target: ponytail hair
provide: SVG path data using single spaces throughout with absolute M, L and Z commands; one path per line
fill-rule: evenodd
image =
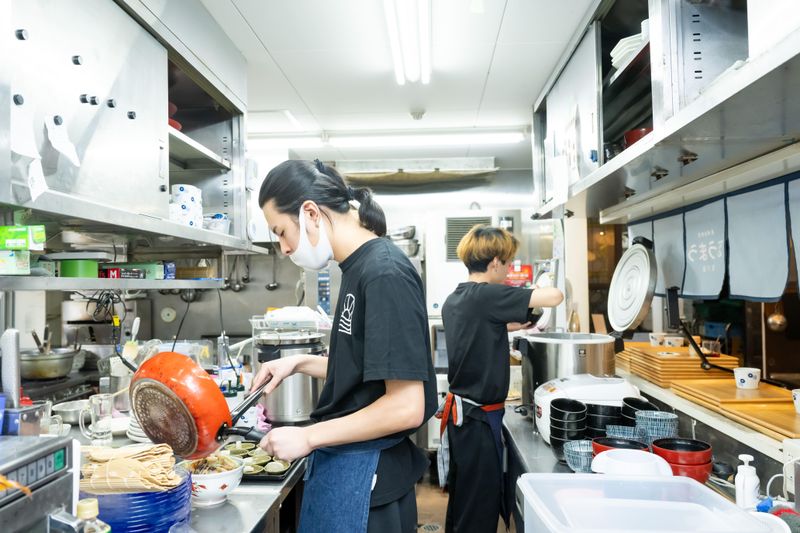
M 287 160 L 273 168 L 263 181 L 259 194 L 259 205 L 262 209 L 271 199 L 280 213 L 297 216 L 304 202 L 309 200 L 340 214 L 347 213 L 353 206 L 351 202 L 358 202 L 358 213 L 361 226 L 381 237 L 386 235 L 386 222 L 384 212 L 374 199 L 370 188 L 351 188 L 335 168 L 326 165 L 317 159 L 313 161 L 299 160 Z

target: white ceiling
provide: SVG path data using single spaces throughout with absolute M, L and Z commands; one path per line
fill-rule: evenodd
M 297 129 L 280 111 L 288 108 L 306 132 L 413 130 L 432 128 L 523 127 L 530 124 L 531 107 L 592 0 L 433 0 L 432 27 L 432 73 L 430 85 L 410 84 L 399 86 L 395 83 L 381 0 L 201 0 L 248 60 L 248 132 L 253 133 L 298 133 Z M 349 159 L 494 155 L 502 168 L 531 168 L 530 142 L 509 146 L 475 146 L 416 149 L 330 149 L 296 150 L 297 156 L 306 158 Z M 410 117 L 411 110 L 425 110 L 425 116 L 417 122 Z

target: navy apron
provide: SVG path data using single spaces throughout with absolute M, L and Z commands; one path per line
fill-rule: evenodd
M 366 532 L 367 528 L 371 495 L 376 471 L 381 451 L 399 444 L 405 437 L 387 438 L 317 449 L 308 457 L 304 479 L 305 483 L 303 495 L 298 533 L 353 533 Z

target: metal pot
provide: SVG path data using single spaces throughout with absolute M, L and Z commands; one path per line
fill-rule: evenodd
M 395 241 L 402 240 L 410 239 L 414 238 L 416 226 L 405 226 L 407 227 L 396 228 L 388 231 L 387 234 L 390 239 Z
M 63 423 L 78 424 L 82 414 L 86 423 L 90 418 L 90 413 L 87 409 L 89 405 L 89 401 L 85 399 L 81 400 L 76 400 L 57 404 L 52 407 L 52 412 L 57 415 L 61 416 Z
M 24 379 L 38 380 L 59 378 L 68 375 L 72 368 L 74 358 L 77 352 L 74 348 L 59 348 L 54 349 L 47 353 L 42 354 L 37 350 L 28 350 L 20 352 L 20 376 Z
M 309 421 L 311 413 L 317 405 L 321 388 L 320 380 L 303 374 L 296 374 L 286 379 L 271 393 L 262 400 L 269 420 L 273 422 L 286 423 L 299 423 Z M 260 334 L 253 340 L 258 352 L 258 360 L 256 364 L 256 373 L 263 363 L 291 355 L 306 354 L 321 356 L 327 352 L 323 341 L 323 333 L 304 331 L 275 331 Z
M 516 347 L 523 355 L 523 379 L 529 383 L 523 383 L 523 387 L 531 396 L 538 386 L 553 379 L 588 373 L 597 376 L 613 376 L 615 372 L 614 338 L 608 335 L 573 333 L 539 333 L 521 337 L 517 340 Z
M 406 240 L 397 240 L 393 242 L 399 248 L 409 257 L 415 257 L 419 250 L 419 241 L 412 239 Z

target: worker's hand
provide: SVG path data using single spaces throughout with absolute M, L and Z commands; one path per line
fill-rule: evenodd
M 264 394 L 269 394 L 285 379 L 294 373 L 297 362 L 297 356 L 290 356 L 263 363 L 253 380 L 251 387 L 251 391 L 256 389 L 263 383 L 271 378 L 270 382 L 266 386 L 263 391 Z
M 507 324 L 508 332 L 513 332 L 517 331 L 524 330 L 531 328 L 533 324 L 532 322 L 518 323 L 520 322 L 516 322 Z
M 313 450 L 309 442 L 309 430 L 310 426 L 302 427 L 295 427 L 287 426 L 275 428 L 268 432 L 261 440 L 259 446 L 275 458 L 290 461 L 309 455 Z

